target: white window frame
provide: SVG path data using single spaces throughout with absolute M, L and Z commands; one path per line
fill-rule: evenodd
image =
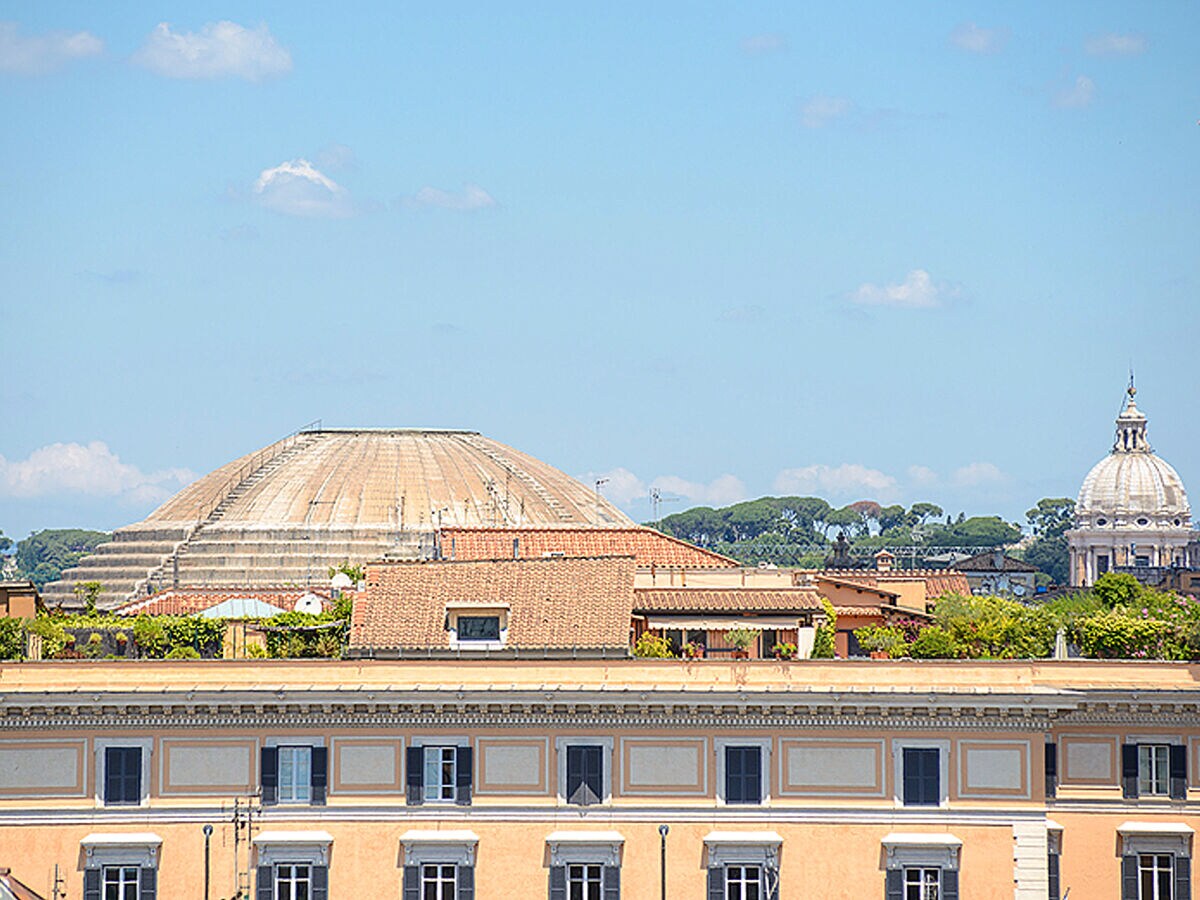
M 280 805 L 312 805 L 312 746 L 307 744 L 280 744 L 274 748 L 277 753 L 277 767 L 276 802 Z M 297 769 L 295 755 L 302 751 L 306 758 L 305 770 L 308 776 L 305 783 L 301 784 L 296 777 Z M 285 797 L 284 756 L 285 751 L 292 757 L 289 767 L 292 776 L 287 783 L 287 789 L 291 796 Z
M 716 759 L 715 765 L 716 779 L 716 801 L 719 806 L 728 805 L 726 799 L 726 755 L 725 750 L 729 747 L 759 747 L 761 754 L 760 762 L 762 771 L 761 797 L 758 806 L 769 806 L 771 799 L 771 768 L 773 739 L 769 737 L 750 737 L 748 738 L 715 738 L 713 742 Z M 753 808 L 757 804 L 743 803 L 731 804 L 736 807 Z
M 587 898 L 590 888 L 594 888 L 597 900 L 602 900 L 604 887 L 604 867 L 600 864 L 592 862 L 573 862 L 564 865 L 565 873 L 565 881 L 568 898 L 571 894 L 573 869 L 582 871 L 582 878 L 575 881 L 582 889 L 583 895 Z M 594 873 L 590 870 L 594 870 L 595 878 L 590 877 Z
M 1170 797 L 1170 743 L 1151 741 L 1136 743 L 1138 758 L 1138 797 Z M 1158 789 L 1161 783 L 1162 790 Z
M 456 900 L 459 879 L 458 864 L 446 862 L 429 861 L 418 865 L 418 882 L 422 898 L 426 895 L 426 889 L 429 885 L 426 880 L 427 870 L 431 868 L 440 871 L 435 871 L 433 882 L 437 889 L 438 900 Z M 450 868 L 452 873 L 449 883 L 446 882 L 441 871 L 444 868 Z
M 307 894 L 311 897 L 312 883 L 312 864 L 305 862 L 288 862 L 280 861 L 272 867 L 274 881 L 272 892 L 273 900 L 295 900 L 296 887 L 305 882 L 308 888 Z M 286 895 L 280 892 L 282 886 L 280 882 L 281 870 L 286 867 L 292 869 L 292 874 L 295 875 L 295 870 L 303 868 L 307 872 L 303 882 L 294 877 L 289 880 L 290 892 Z
M 119 900 L 139 900 L 140 884 L 142 867 L 133 865 L 116 863 L 100 866 L 101 876 L 101 892 L 104 897 L 108 897 L 108 888 L 113 885 L 109 883 L 109 872 L 117 873 L 116 885 L 119 895 Z M 134 873 L 132 882 L 125 881 L 125 877 L 128 872 Z
M 1138 900 L 1176 900 L 1174 891 L 1176 857 L 1172 854 L 1160 852 L 1136 853 L 1138 884 Z M 1143 874 L 1148 871 L 1157 874 L 1162 871 L 1157 864 L 1160 859 L 1167 859 L 1167 870 L 1169 888 L 1168 896 L 1162 897 L 1158 890 L 1158 878 L 1152 878 L 1153 894 L 1149 898 L 1142 893 Z M 1148 857 L 1153 861 L 1150 867 L 1145 867 L 1142 861 Z
M 567 770 L 567 746 L 597 746 L 602 748 L 602 795 L 597 805 L 609 805 L 612 801 L 612 787 L 613 769 L 615 762 L 615 739 L 611 737 L 585 736 L 560 736 L 555 739 L 555 749 L 557 761 L 557 800 L 560 805 L 576 806 L 569 803 L 566 794 Z M 578 807 L 584 810 L 588 807 Z
M 94 787 L 95 802 L 99 806 L 104 807 L 105 765 L 105 751 L 110 748 L 137 748 L 141 750 L 141 798 L 138 804 L 121 804 L 112 808 L 131 808 L 144 807 L 148 805 L 150 795 L 151 765 L 151 758 L 154 742 L 154 737 L 138 738 L 96 738 L 93 742 L 95 782 Z
M 464 735 L 431 736 L 427 735 L 411 737 L 408 746 L 414 748 L 446 747 L 463 748 L 473 747 L 471 739 Z M 438 799 L 430 799 L 425 789 L 425 772 L 422 768 L 422 800 L 423 804 L 442 805 L 456 805 L 456 797 L 448 800 Z M 474 794 L 475 778 L 475 772 L 471 772 L 472 795 Z M 472 752 L 472 766 L 475 767 L 477 753 Z M 457 756 L 455 762 L 456 781 L 458 772 Z M 406 758 L 406 767 L 404 775 L 406 780 L 408 776 Z
M 904 900 L 909 900 L 909 888 L 918 887 L 918 900 L 930 900 L 927 889 L 932 886 L 934 890 L 934 898 L 941 897 L 942 878 L 943 868 L 932 866 L 906 866 L 903 870 L 903 890 Z M 926 877 L 927 873 L 934 873 L 936 877 L 936 884 L 930 885 Z M 910 875 L 916 875 L 915 882 L 910 882 Z
M 760 897 L 766 897 L 765 875 L 763 866 L 757 863 L 737 862 L 729 862 L 722 867 L 723 875 L 723 891 L 726 898 L 731 896 L 730 888 L 735 886 L 741 888 L 741 896 L 745 897 L 745 887 L 756 886 Z M 736 882 L 731 882 L 732 868 L 741 868 L 741 875 Z M 752 880 L 746 877 L 746 869 L 753 869 L 755 874 Z
M 473 605 L 449 603 L 446 607 L 446 624 L 450 649 L 488 651 L 505 649 L 507 643 L 509 629 L 510 605 L 502 603 Z M 498 618 L 499 640 L 459 640 L 458 635 L 457 620 L 460 615 L 470 617 L 494 617 Z
M 950 776 L 950 761 L 951 741 L 947 739 L 930 739 L 907 738 L 892 740 L 893 768 L 893 791 L 895 805 L 900 808 L 915 810 L 930 810 L 947 808 L 949 804 Z M 939 801 L 937 805 L 908 806 L 904 802 L 904 749 L 936 749 L 939 753 Z
M 428 804 L 455 804 L 457 796 L 458 768 L 458 756 L 459 746 L 450 744 L 430 745 L 423 746 L 422 763 L 422 793 L 423 801 Z M 445 762 L 445 754 L 449 755 L 452 774 L 448 786 L 440 776 Z M 440 774 L 433 786 L 438 786 L 439 796 L 431 795 L 431 783 L 428 777 L 432 768 Z M 432 765 L 434 753 L 439 756 L 436 766 Z M 441 796 L 448 788 L 449 796 Z

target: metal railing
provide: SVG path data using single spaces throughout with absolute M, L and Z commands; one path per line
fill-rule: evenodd
M 197 508 L 197 521 L 198 527 L 209 519 L 217 509 L 241 483 L 283 453 L 293 448 L 303 435 L 320 429 L 323 420 L 317 419 L 300 427 L 279 440 L 257 452 L 242 464 L 225 482 L 216 495 L 216 499 L 207 504 L 199 504 Z

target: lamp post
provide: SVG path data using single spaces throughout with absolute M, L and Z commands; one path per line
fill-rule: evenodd
M 669 832 L 669 826 L 665 824 L 659 826 L 660 842 L 660 864 L 661 886 L 661 900 L 667 900 L 667 870 L 666 847 L 666 839 Z
M 211 824 L 204 824 L 203 829 L 205 844 L 204 873 L 204 900 L 209 900 L 210 894 L 210 844 L 213 827 Z

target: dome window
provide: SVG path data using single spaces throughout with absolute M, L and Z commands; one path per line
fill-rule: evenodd
M 1149 524 L 1149 520 L 1145 517 L 1141 517 L 1136 520 L 1136 524 L 1139 526 L 1145 526 Z
M 1182 524 L 1180 519 L 1176 518 L 1174 521 L 1174 525 L 1177 527 L 1181 525 Z
M 1096 524 L 1099 526 L 1103 526 L 1107 525 L 1107 519 L 1103 518 L 1096 519 Z

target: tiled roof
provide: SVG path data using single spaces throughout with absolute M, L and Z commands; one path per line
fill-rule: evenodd
M 279 608 L 284 611 L 292 611 L 300 599 L 309 593 L 320 597 L 323 611 L 333 608 L 332 596 L 327 589 L 319 589 L 288 587 L 221 588 L 182 587 L 168 589 L 157 594 L 129 602 L 115 609 L 114 614 L 132 616 L 144 613 L 151 615 L 191 615 L 211 608 L 231 600 L 243 599 L 259 601 Z
M 917 580 L 924 580 L 926 588 L 926 597 L 932 600 L 948 594 L 971 595 L 971 590 L 965 576 L 957 570 L 943 569 L 898 569 L 882 572 L 871 569 L 827 569 L 823 570 L 809 570 L 805 573 L 815 576 L 836 578 L 846 582 L 852 582 L 875 586 L 884 586 L 890 583 Z
M 993 551 L 986 551 L 956 563 L 955 568 L 962 571 L 979 572 L 997 572 Z M 1002 555 L 1002 570 L 1009 572 L 1038 572 L 1037 567 L 1007 555 Z
M 884 599 L 895 598 L 900 596 L 899 592 L 890 591 L 878 585 L 861 580 L 857 580 L 820 574 L 816 576 L 818 580 L 860 591 L 873 593 Z
M 441 529 L 441 552 L 445 558 L 461 560 L 540 558 L 550 555 L 573 557 L 590 557 L 610 555 L 633 555 L 640 567 L 656 566 L 696 568 L 734 568 L 740 565 L 734 560 L 646 527 L 526 527 L 480 528 L 455 526 Z
M 634 610 L 640 612 L 741 612 L 821 609 L 820 599 L 816 590 L 809 588 L 679 588 L 639 588 L 634 591 Z
M 633 556 L 613 557 L 378 563 L 368 565 L 366 592 L 355 601 L 350 638 L 350 651 L 360 656 L 378 652 L 451 650 L 446 623 L 448 608 L 464 605 L 508 607 L 507 649 L 628 651 L 636 565 Z

